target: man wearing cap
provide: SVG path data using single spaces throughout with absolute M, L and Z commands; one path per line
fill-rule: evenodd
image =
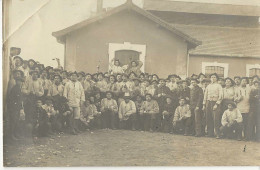
M 55 95 L 63 96 L 64 87 L 61 82 L 62 82 L 62 79 L 60 75 L 56 74 L 55 76 L 54 74 L 54 83 L 53 83 L 49 86 L 48 95 L 49 96 L 57 96 Z
M 250 109 L 250 105 L 249 101 L 251 89 L 248 85 L 247 87 L 248 81 L 247 77 L 242 77 L 241 79 L 241 83 L 239 88 L 237 88 L 234 101 L 237 103 L 237 107 L 241 113 L 243 118 L 243 125 L 244 137 L 247 138 L 248 126 L 248 117 Z
M 105 81 L 103 73 L 98 73 L 98 81 L 96 82 L 96 86 L 100 91 L 101 93 L 101 97 L 105 97 L 105 94 L 108 90 L 108 83 Z
M 152 99 L 152 95 L 150 94 L 146 94 L 145 96 L 146 100 L 143 103 L 140 109 L 140 114 L 143 118 L 144 122 L 144 130 L 147 131 L 151 130 L 149 131 L 159 130 L 159 126 L 155 126 L 157 125 L 156 122 L 159 117 L 159 106 L 157 102 L 157 101 Z
M 167 88 L 168 86 L 169 88 L 172 92 L 177 89 L 177 85 L 176 80 L 175 81 L 176 76 L 174 73 L 173 75 L 169 75 L 168 78 L 170 81 L 170 82 L 166 84 Z
M 156 89 L 154 95 L 157 99 L 159 106 L 160 107 L 162 106 L 166 98 L 166 95 L 171 95 L 171 91 L 170 91 L 169 87 L 166 86 L 166 82 L 165 79 L 160 79 L 158 89 Z
M 209 137 L 213 137 L 214 135 L 214 128 L 216 133 L 216 138 L 220 138 L 219 129 L 221 125 L 221 109 L 220 105 L 223 98 L 223 91 L 221 85 L 217 83 L 218 77 L 219 76 L 215 73 L 210 75 L 211 83 L 206 87 L 204 96 L 203 105 L 203 110 L 205 110 L 206 114 L 206 123 L 208 135 Z
M 191 85 L 194 87 L 190 89 L 190 105 L 192 121 L 192 126 L 190 127 L 194 128 L 192 130 L 193 133 L 195 130 L 195 135 L 196 137 L 203 136 L 201 135 L 205 133 L 204 132 L 203 125 L 202 124 L 204 117 L 202 110 L 203 102 L 203 92 L 202 88 L 198 86 L 198 82 L 199 83 L 197 79 L 191 79 Z
M 125 93 L 124 97 L 124 101 L 123 101 L 120 103 L 118 115 L 119 115 L 119 123 L 120 129 L 129 129 L 136 130 L 136 107 L 135 103 L 131 100 L 130 99 L 131 97 L 129 93 Z
M 234 102 L 235 95 L 234 82 L 231 78 L 227 77 L 226 79 L 225 77 L 225 87 L 223 89 L 223 98 L 221 106 L 222 104 L 222 114 L 226 109 L 227 111 L 227 104 L 230 102 Z
M 52 84 L 53 83 L 49 80 L 49 76 L 47 70 L 43 70 L 40 78 L 44 91 L 44 96 L 47 96 L 48 92 L 49 89 Z
M 85 76 L 85 80 L 83 84 L 83 86 L 85 93 L 85 97 L 88 98 L 89 98 L 92 94 L 93 96 L 95 83 L 92 79 L 92 78 L 91 74 L 87 73 Z
M 23 107 L 24 99 L 22 93 L 22 87 L 21 89 L 23 77 L 24 75 L 22 71 L 20 70 L 14 70 L 13 72 L 13 76 L 16 83 L 15 84 L 11 89 L 9 95 L 8 93 L 7 102 L 7 107 L 9 115 L 10 134 L 10 135 L 13 140 L 17 140 L 19 133 L 17 132 L 19 128 L 18 126 L 20 118 L 21 118 L 22 114 L 24 114 L 24 109 Z M 24 116 L 26 115 L 22 115 Z
M 179 132 L 182 130 L 184 130 L 184 134 L 186 137 L 189 133 L 189 131 L 191 124 L 191 114 L 190 107 L 186 102 L 185 98 L 180 98 L 179 101 L 179 106 L 176 108 L 173 119 L 173 125 L 174 131 Z
M 248 120 L 248 125 L 247 140 L 252 140 L 254 136 L 254 130 L 256 133 L 256 140 L 259 141 L 260 141 L 260 81 L 255 80 L 253 83 L 254 88 L 251 90 L 250 95 L 249 101 L 250 105 L 250 110 Z M 256 128 L 256 132 L 255 130 Z
M 116 118 L 118 110 L 118 106 L 116 100 L 115 101 L 112 97 L 113 93 L 111 91 L 107 91 L 106 94 L 106 98 L 103 98 L 101 101 L 101 109 L 100 107 L 101 113 L 102 125 L 105 130 L 107 128 L 116 129 Z
M 64 88 L 63 96 L 68 99 L 68 104 L 70 108 L 73 115 L 74 121 L 73 119 L 74 125 L 73 123 L 74 128 L 75 131 L 71 130 L 73 134 L 80 132 L 79 130 L 80 122 L 80 107 L 83 106 L 84 100 L 85 102 L 85 97 L 84 90 L 81 84 L 78 80 L 78 76 L 77 72 L 73 72 L 71 75 L 71 81 L 67 82 Z
M 239 109 L 236 108 L 236 104 L 233 102 L 229 102 L 228 104 L 228 108 L 223 114 L 221 121 L 222 126 L 220 128 L 220 132 L 223 132 L 225 136 L 233 134 L 234 129 L 238 140 L 240 141 L 242 137 L 242 116 L 239 110 Z
M 134 98 L 138 95 L 141 95 L 141 89 L 140 82 L 141 82 L 139 78 L 135 78 L 133 79 L 134 83 L 134 84 L 132 88 L 132 91 L 130 91 L 130 95 Z

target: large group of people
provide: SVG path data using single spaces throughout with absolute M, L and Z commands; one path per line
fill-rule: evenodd
M 207 75 L 201 73 L 184 79 L 175 74 L 169 75 L 167 79 L 160 78 L 155 74 L 144 73 L 141 71 L 142 61 L 131 61 L 129 65 L 121 66 L 120 61 L 115 59 L 111 61 L 109 71 L 105 73 L 99 72 L 92 74 L 83 72 L 67 71 L 61 68 L 45 67 L 31 59 L 27 61 L 18 56 L 14 56 L 11 60 L 11 74 L 9 84 L 9 89 L 7 95 L 7 111 L 10 137 L 14 140 L 29 136 L 48 136 L 63 132 L 76 135 L 87 129 L 118 129 L 133 130 L 190 135 L 197 137 L 206 136 L 220 138 L 234 138 L 238 140 L 260 140 L 260 82 L 258 76 L 248 77 L 221 78 L 218 74 L 214 73 Z

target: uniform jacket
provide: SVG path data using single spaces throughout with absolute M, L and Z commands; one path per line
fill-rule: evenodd
M 78 107 L 80 106 L 80 102 L 81 102 L 85 101 L 85 97 L 84 90 L 80 82 L 77 81 L 75 82 L 70 81 L 66 83 L 64 90 L 63 96 L 68 99 L 68 103 L 70 107 Z

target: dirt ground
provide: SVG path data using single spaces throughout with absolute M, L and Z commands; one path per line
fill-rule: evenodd
M 254 142 L 250 142 L 222 139 L 218 140 L 213 138 L 204 138 L 206 137 L 197 138 L 190 136 L 175 135 L 169 134 L 133 131 L 113 130 L 98 130 L 92 132 L 88 131 L 76 136 L 65 134 L 57 135 L 50 138 L 40 138 L 35 141 L 29 139 L 13 143 L 8 143 L 4 142 L 4 166 L 13 167 L 32 167 L 47 166 L 52 167 L 63 166 L 67 166 L 71 167 L 76 166 L 221 166 L 219 165 L 227 166 L 260 165 L 260 143 Z M 243 151 L 246 144 L 246 152 Z

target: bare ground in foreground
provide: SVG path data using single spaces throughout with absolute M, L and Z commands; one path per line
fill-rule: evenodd
M 186 136 L 158 133 L 118 130 L 99 130 L 91 132 L 88 131 L 76 136 L 65 134 L 57 135 L 51 138 L 40 138 L 35 142 L 29 139 L 13 143 L 4 142 L 4 166 L 13 167 L 32 167 L 47 166 L 51 167 L 62 166 L 138 166 L 221 166 L 234 165 L 238 166 L 247 165 L 260 165 L 260 143 L 254 142 L 250 142 L 222 139 L 218 140 L 213 138 L 204 138 L 206 137 L 197 138 L 190 136 Z M 246 144 L 246 152 L 243 151 Z

